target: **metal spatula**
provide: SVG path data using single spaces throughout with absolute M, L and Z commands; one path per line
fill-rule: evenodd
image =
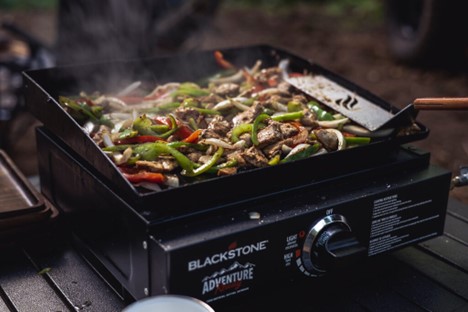
M 320 102 L 352 120 L 356 123 L 371 131 L 377 130 L 381 128 L 410 125 L 414 121 L 419 110 L 464 110 L 468 109 L 468 98 L 419 98 L 395 114 L 368 100 L 360 95 L 356 94 L 339 84 L 322 75 L 304 75 L 291 77 L 287 72 L 288 60 L 282 60 L 279 66 L 283 71 L 283 79 L 290 84 L 314 98 Z
M 283 79 L 291 85 L 307 94 L 327 106 L 347 117 L 370 131 L 374 131 L 380 128 L 395 116 L 389 111 L 375 104 L 324 76 L 319 74 L 295 76 L 290 76 L 287 71 L 289 64 L 289 60 L 282 60 L 279 65 L 283 72 Z
M 290 84 L 316 99 L 320 102 L 347 117 L 362 126 L 371 131 L 377 130 L 394 117 L 392 113 L 378 106 L 364 98 L 358 95 L 353 93 L 323 76 L 318 75 L 314 76 L 308 76 L 289 77 L 284 79 Z

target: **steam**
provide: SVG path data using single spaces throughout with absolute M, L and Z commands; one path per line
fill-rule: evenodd
M 181 47 L 183 42 L 202 26 L 206 25 L 213 15 L 219 0 L 160 0 L 61 0 L 59 4 L 58 17 L 58 33 L 56 47 L 57 54 L 56 58 L 58 67 L 66 65 L 78 65 L 75 71 L 66 71 L 74 76 L 73 80 L 77 82 L 77 92 L 84 90 L 88 92 L 111 90 L 118 91 L 145 75 L 150 78 L 155 73 L 148 73 L 143 63 L 137 66 L 131 65 L 132 72 L 128 72 L 127 66 L 121 64 L 131 60 L 139 60 L 176 52 Z M 109 66 L 99 66 L 100 63 L 126 61 L 111 67 L 112 73 L 108 72 Z
M 153 56 L 166 52 L 174 52 L 196 30 L 207 23 L 213 15 L 219 0 L 191 0 L 187 1 L 175 0 L 158 1 L 154 0 L 60 0 L 58 23 L 57 60 L 58 65 L 145 58 Z

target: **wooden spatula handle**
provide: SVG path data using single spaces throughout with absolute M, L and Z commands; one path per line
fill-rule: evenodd
M 442 97 L 440 98 L 418 98 L 413 101 L 414 108 L 420 110 L 468 110 L 468 97 L 456 97 L 454 98 Z

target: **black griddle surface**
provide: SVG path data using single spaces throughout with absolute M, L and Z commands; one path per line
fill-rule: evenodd
M 230 305 L 224 308 L 217 308 L 216 312 L 245 311 L 275 311 L 283 307 L 288 311 L 464 311 L 468 311 L 468 207 L 450 198 L 444 235 L 415 246 L 406 248 L 380 257 L 372 258 L 367 262 L 336 276 L 330 276 L 319 283 L 306 284 L 302 283 L 281 285 L 272 293 L 257 296 L 253 299 Z M 131 298 L 123 298 L 117 295 L 109 285 L 103 281 L 69 242 L 67 235 L 63 235 L 61 241 L 56 237 L 51 240 L 2 251 L 0 261 L 0 311 L 119 311 L 132 302 Z

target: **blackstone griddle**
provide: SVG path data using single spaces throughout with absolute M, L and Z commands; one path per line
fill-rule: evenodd
M 245 171 L 234 175 L 198 181 L 158 192 L 142 192 L 128 183 L 109 159 L 57 102 L 58 96 L 86 92 L 114 90 L 136 80 L 147 80 L 155 83 L 172 81 L 201 80 L 219 71 L 211 50 L 172 57 L 46 69 L 26 72 L 25 92 L 28 109 L 44 124 L 37 131 L 37 139 L 42 193 L 63 212 L 69 222 L 82 251 L 103 274 L 136 299 L 164 293 L 182 294 L 199 298 L 215 306 L 255 294 L 257 290 L 273 287 L 282 280 L 319 278 L 332 272 L 350 268 L 355 261 L 378 255 L 440 235 L 443 229 L 451 176 L 450 172 L 430 164 L 430 154 L 405 145 L 426 137 L 429 131 L 424 125 L 418 124 L 420 131 L 401 136 L 397 132 L 367 145 L 266 168 Z M 267 45 L 222 50 L 224 57 L 239 66 L 251 66 L 260 58 L 266 66 L 274 66 L 282 59 L 290 59 L 290 69 L 324 75 L 369 101 L 394 113 L 398 110 L 379 98 L 324 68 L 279 49 Z

